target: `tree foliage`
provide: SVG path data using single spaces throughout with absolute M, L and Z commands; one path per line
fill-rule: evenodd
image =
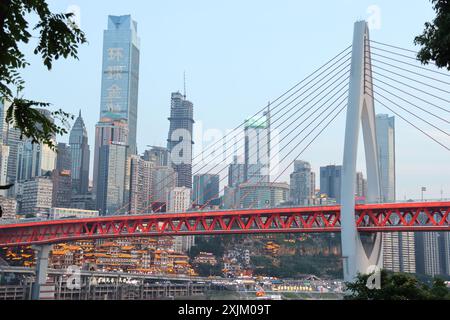
M 426 22 L 423 34 L 415 38 L 415 44 L 423 46 L 418 55 L 418 58 L 422 63 L 427 64 L 434 61 L 438 67 L 447 68 L 450 72 L 450 0 L 431 0 L 434 9 L 437 15 L 433 22 Z
M 384 270 L 381 273 L 381 289 L 369 289 L 367 285 L 370 275 L 359 275 L 354 283 L 346 283 L 346 287 L 349 293 L 346 297 L 347 300 L 450 300 L 450 292 L 443 280 L 435 278 L 430 288 L 425 284 L 420 282 L 417 278 L 410 274 L 398 273 L 390 273 Z
M 55 59 L 72 57 L 78 60 L 78 49 L 79 45 L 87 42 L 85 35 L 72 20 L 73 14 L 69 13 L 56 14 L 51 12 L 45 0 L 0 0 L 0 99 L 12 102 L 6 113 L 6 121 L 15 128 L 19 129 L 23 137 L 30 138 L 33 142 L 46 144 L 52 148 L 56 148 L 53 136 L 67 134 L 68 120 L 74 117 L 61 110 L 52 112 L 52 116 L 61 123 L 52 121 L 35 108 L 48 108 L 50 103 L 30 100 L 23 97 L 23 91 L 25 87 L 25 83 L 19 72 L 30 65 L 21 49 L 23 45 L 29 44 L 32 38 L 37 38 L 37 43 L 33 53 L 40 56 L 47 69 L 51 70 Z M 32 15 L 37 16 L 38 21 L 34 26 L 30 26 L 29 19 Z

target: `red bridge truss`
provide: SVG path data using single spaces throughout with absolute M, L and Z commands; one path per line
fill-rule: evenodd
M 83 219 L 48 221 L 0 225 L 0 246 L 9 246 L 51 244 L 77 240 L 152 236 L 150 237 L 167 236 L 237 234 L 303 233 L 309 233 L 340 232 L 340 206 L 320 207 L 280 208 L 207 212 L 192 212 L 184 214 L 157 214 L 137 216 L 118 216 Z M 357 229 L 362 233 L 393 232 L 450 231 L 450 202 L 431 202 L 427 203 L 409 203 L 366 205 L 358 205 L 355 212 Z

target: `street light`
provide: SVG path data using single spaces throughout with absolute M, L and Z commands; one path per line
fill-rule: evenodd
M 427 188 L 426 187 L 422 187 L 421 189 L 422 197 L 422 202 L 424 202 L 424 192 L 428 191 L 427 190 Z

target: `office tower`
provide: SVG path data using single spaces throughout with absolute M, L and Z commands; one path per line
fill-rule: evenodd
M 106 186 L 99 185 L 104 182 L 107 177 L 105 174 L 107 174 L 106 168 L 108 167 L 108 160 L 103 153 L 102 163 L 100 160 L 101 150 L 105 151 L 105 147 L 113 144 L 126 146 L 128 139 L 128 126 L 126 120 L 122 119 L 102 118 L 96 126 L 95 137 L 94 162 L 93 193 L 95 199 L 97 199 L 98 192 L 98 188 L 101 187 L 103 192 L 107 190 Z M 125 171 L 126 160 L 124 160 L 123 165 Z M 100 180 L 100 174 L 104 176 Z M 101 202 L 104 203 L 104 198 Z
M 79 115 L 75 122 L 70 134 L 69 141 L 71 156 L 71 171 L 73 194 L 76 195 L 84 195 L 88 193 L 89 183 L 90 152 L 90 148 L 88 142 L 88 137 L 86 128 L 80 111 Z
M 0 206 L 2 210 L 2 216 L 0 219 L 6 220 L 9 219 L 14 219 L 16 218 L 17 210 L 17 203 L 16 199 L 2 196 L 0 196 Z
M 376 116 L 376 133 L 378 145 L 378 150 L 380 162 L 381 188 L 382 202 L 396 201 L 396 184 L 395 139 L 395 118 L 384 114 Z
M 112 144 L 101 146 L 99 154 L 99 165 L 97 193 L 97 207 L 101 215 L 108 215 L 123 214 L 127 211 L 124 205 L 125 183 L 126 170 L 127 152 L 128 146 L 114 142 Z
M 181 93 L 177 92 L 178 93 L 172 93 L 171 102 L 170 126 L 168 140 L 168 149 L 170 153 L 171 160 L 171 164 L 177 173 L 178 177 L 177 187 L 183 187 L 192 188 L 192 177 L 193 143 L 193 126 L 195 122 L 193 115 L 193 104 L 189 101 Z
M 220 175 L 214 174 L 202 174 L 194 176 L 193 193 L 193 201 L 195 205 L 199 205 L 201 206 L 205 205 L 210 206 L 216 206 L 220 205 Z
M 64 143 L 59 143 L 57 148 L 57 152 L 56 169 L 52 172 L 53 187 L 52 206 L 58 208 L 71 208 L 72 188 L 72 181 L 71 172 L 72 166 L 71 151 L 68 145 Z
M 340 203 L 341 197 L 341 188 L 342 170 L 342 166 L 329 165 L 331 166 L 321 167 L 320 170 L 320 193 L 326 195 L 330 198 L 335 199 L 337 203 Z
M 19 130 L 14 128 L 14 127 L 6 122 L 6 112 L 11 105 L 10 101 L 0 99 L 0 126 L 1 144 L 6 148 L 2 148 L 2 171 L 6 170 L 6 176 L 7 183 L 15 183 L 17 179 L 17 164 L 18 150 L 19 144 L 21 140 L 21 134 Z M 15 194 L 14 189 L 10 189 L 7 193 L 11 196 Z M 6 165 L 3 165 L 4 161 L 8 161 Z M 6 157 L 7 153 L 9 155 Z
M 267 208 L 276 207 L 281 205 L 289 200 L 289 194 L 290 188 L 288 184 L 284 183 L 272 183 L 266 182 L 264 183 L 245 183 L 240 185 L 236 196 L 238 205 L 238 208 Z
M 56 152 L 47 145 L 43 143 L 33 143 L 32 139 L 28 138 L 19 142 L 17 153 L 17 181 L 21 182 L 32 179 L 32 178 L 46 175 L 52 173 L 56 166 Z M 54 121 L 50 111 L 43 109 L 36 109 L 52 121 Z M 56 140 L 54 136 L 53 140 L 54 144 Z
M 140 59 L 140 40 L 137 34 L 137 23 L 128 15 L 124 16 L 108 16 L 108 29 L 104 31 L 103 44 L 103 63 L 102 72 L 101 107 L 100 118 L 125 119 L 128 124 L 129 130 L 128 140 L 126 142 L 130 150 L 130 154 L 137 154 L 137 124 L 138 102 L 139 71 Z
M 145 160 L 139 156 L 135 155 L 131 155 L 128 159 L 127 166 L 127 179 L 126 177 L 127 184 L 126 191 L 127 195 L 125 201 L 129 206 L 128 210 L 129 214 L 141 214 L 152 212 L 151 199 L 153 195 L 152 190 L 152 180 L 154 169 L 154 163 L 150 161 Z
M 173 213 L 182 213 L 186 212 L 190 209 L 191 205 L 191 189 L 184 187 L 177 187 L 170 191 L 169 194 L 167 204 L 168 212 Z M 174 251 L 179 252 L 185 252 L 189 250 L 195 244 L 195 240 L 194 236 L 184 236 L 182 237 L 174 237 L 174 242 L 173 247 Z
M 237 188 L 240 184 L 245 182 L 245 164 L 240 162 L 238 156 L 234 156 L 232 165 L 230 164 L 228 172 L 228 187 L 233 188 Z
M 145 161 L 150 161 L 154 162 L 155 166 L 163 167 L 164 166 L 168 166 L 169 164 L 169 158 L 170 158 L 168 149 L 163 147 L 152 146 L 150 150 L 146 150 L 143 157 Z
M 294 164 L 294 172 L 290 176 L 290 200 L 294 205 L 298 205 L 302 206 L 312 204 L 312 195 L 315 190 L 311 190 L 312 186 L 311 177 L 312 179 L 311 171 L 311 167 L 310 163 L 303 161 L 297 160 Z
M 36 177 L 23 183 L 23 190 L 20 213 L 23 215 L 28 215 L 37 217 L 46 218 L 49 216 L 52 206 L 53 184 L 51 177 L 47 176 L 45 177 Z
M 246 121 L 245 130 L 245 158 L 244 179 L 246 183 L 257 183 L 261 182 L 264 183 L 270 181 L 270 148 L 271 124 L 270 111 L 265 113 L 263 118 L 254 118 Z
M 0 101 L 0 185 L 4 185 L 8 184 L 8 164 L 10 151 L 10 147 L 8 145 L 8 124 L 6 121 L 6 110 L 1 100 Z M 7 196 L 9 190 L 0 190 L 0 196 Z
M 387 203 L 396 201 L 396 189 L 395 134 L 395 118 L 388 115 L 382 114 L 376 116 L 376 135 L 377 137 L 380 172 L 381 192 L 381 197 L 380 201 Z M 415 240 L 414 233 L 386 233 L 383 237 L 384 268 L 392 271 L 414 273 L 416 269 Z
M 167 202 L 169 195 L 170 191 L 177 187 L 177 182 L 178 180 L 176 171 L 171 167 L 165 166 L 160 167 L 154 167 L 153 176 L 152 187 L 152 191 L 153 195 L 150 201 L 154 204 L 153 207 L 153 211 L 165 212 L 167 209 Z

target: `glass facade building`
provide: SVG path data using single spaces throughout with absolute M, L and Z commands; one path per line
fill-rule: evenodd
M 108 29 L 104 31 L 101 101 L 101 111 L 100 118 L 124 119 L 128 122 L 129 130 L 128 143 L 129 147 L 129 151 L 132 155 L 137 153 L 137 122 L 140 52 L 140 40 L 137 34 L 137 23 L 132 20 L 131 16 L 128 15 L 124 16 L 108 16 Z
M 168 140 L 168 147 L 171 157 L 171 163 L 178 176 L 178 180 L 177 187 L 183 187 L 192 188 L 192 152 L 194 143 L 193 138 L 193 127 L 195 123 L 193 113 L 193 104 L 189 101 L 181 93 L 177 92 L 178 93 L 172 93 L 171 100 L 171 114 L 169 119 L 170 125 Z
M 89 181 L 90 152 L 90 148 L 88 142 L 88 137 L 86 127 L 80 112 L 79 117 L 77 118 L 73 127 L 70 133 L 69 142 L 70 146 L 71 160 L 72 163 L 71 168 L 72 183 L 73 193 L 77 195 L 84 195 L 88 193 Z

